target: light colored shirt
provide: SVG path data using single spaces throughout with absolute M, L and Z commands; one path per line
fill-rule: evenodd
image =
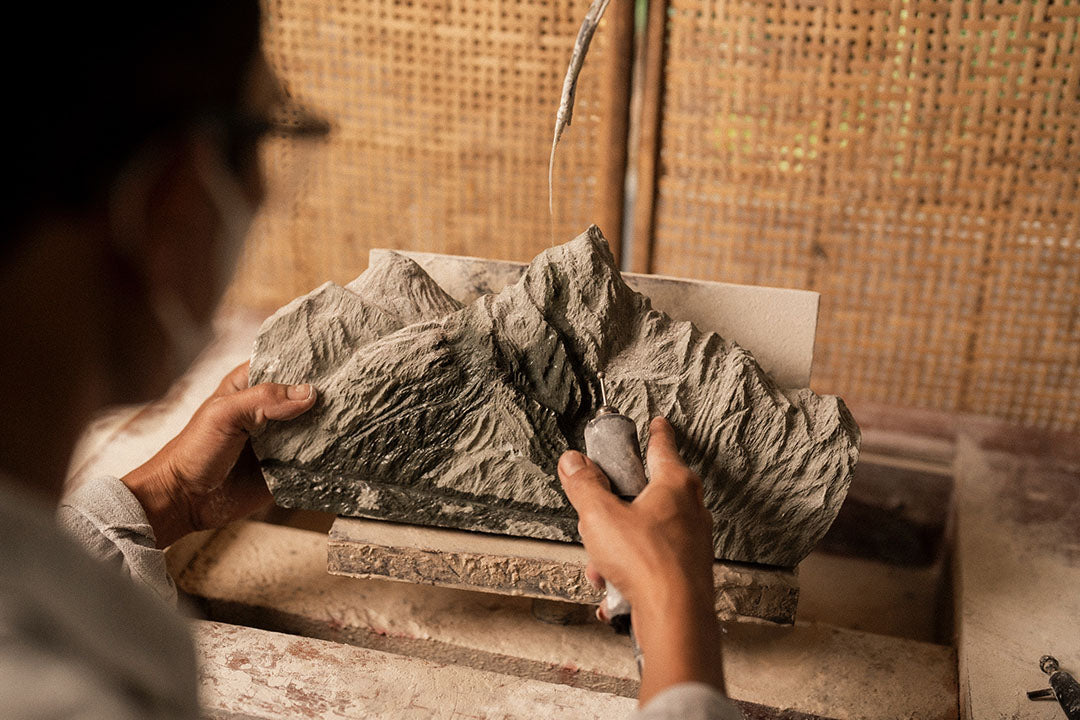
M 5 482 L 0 485 L 0 717 L 18 720 L 33 718 L 125 719 L 188 719 L 198 717 L 195 656 L 185 623 L 175 611 L 176 590 L 141 505 L 118 479 L 105 477 L 88 483 L 63 500 L 55 516 L 62 532 L 57 531 L 46 509 Z M 718 691 L 703 684 L 687 683 L 667 689 L 631 716 L 631 720 L 734 720 L 743 717 L 738 709 Z
M 8 482 L 0 481 L 0 717 L 10 720 L 37 718 L 75 718 L 88 720 L 189 719 L 198 717 L 195 655 L 186 624 L 160 595 L 161 577 L 156 584 L 126 582 L 115 556 L 106 564 L 94 559 L 72 539 L 59 531 L 50 510 Z M 134 531 L 125 538 L 131 519 L 141 517 L 147 531 L 145 516 L 132 495 L 117 492 L 118 480 L 99 483 L 80 497 L 90 502 L 85 519 L 110 514 L 117 519 L 114 552 L 136 560 L 125 569 L 134 576 L 147 568 L 135 546 L 153 547 L 153 536 Z M 69 508 L 60 513 L 68 521 L 79 512 Z M 75 532 L 82 538 L 85 526 Z M 100 542 L 90 546 L 106 549 Z
M 164 551 L 157 548 L 154 532 L 141 505 L 128 488 L 120 480 L 110 477 L 101 477 L 95 481 L 89 482 L 62 500 L 56 512 L 57 524 L 93 557 L 110 567 L 116 572 L 129 577 L 134 584 L 148 589 L 170 607 L 176 607 L 177 591 L 173 580 L 167 571 Z
M 645 707 L 636 711 L 630 716 L 630 720 L 742 720 L 743 714 L 735 704 L 714 688 L 706 684 L 693 682 L 673 686 L 656 695 Z

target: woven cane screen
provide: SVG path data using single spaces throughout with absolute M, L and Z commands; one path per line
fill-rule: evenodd
M 815 389 L 862 399 L 991 414 L 1030 425 L 1080 430 L 1080 3 L 1039 1 L 893 0 L 670 0 L 668 17 L 652 259 L 652 271 L 738 282 L 809 288 L 823 293 L 815 363 Z
M 266 163 L 272 183 L 287 175 L 288 197 L 272 200 L 254 226 L 229 300 L 237 304 L 271 309 L 329 280 L 348 282 L 366 267 L 368 248 L 378 246 L 513 259 L 529 259 L 552 243 L 548 210 L 547 163 L 557 101 L 573 42 L 586 5 L 568 0 L 338 0 L 271 0 L 266 7 L 265 47 L 272 64 L 296 98 L 322 111 L 336 127 L 329 141 L 307 149 L 293 143 L 271 146 Z M 557 237 L 561 243 L 584 230 L 596 218 L 597 170 L 607 153 L 599 138 L 610 105 L 601 81 L 609 37 L 601 26 L 579 85 L 574 121 L 560 145 L 556 175 Z

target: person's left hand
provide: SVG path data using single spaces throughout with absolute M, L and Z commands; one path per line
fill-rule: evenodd
M 270 420 L 290 420 L 309 410 L 315 404 L 316 392 L 312 385 L 285 385 L 267 382 L 248 388 L 248 363 L 244 363 L 228 374 L 213 394 L 202 404 L 184 429 L 149 461 L 121 478 L 145 509 L 159 548 L 163 548 L 192 531 L 221 527 L 269 503 L 272 499 L 249 441 L 250 437 L 260 432 Z

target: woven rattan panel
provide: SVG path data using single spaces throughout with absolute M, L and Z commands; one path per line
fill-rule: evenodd
M 242 305 L 272 308 L 328 280 L 349 281 L 366 267 L 368 248 L 375 246 L 526 260 L 552 243 L 547 203 L 547 163 L 556 106 L 571 47 L 588 2 L 565 0 L 369 0 L 270 0 L 266 10 L 265 42 L 269 58 L 295 96 L 329 116 L 336 129 L 322 147 L 271 146 L 267 164 L 273 182 L 286 175 L 296 188 L 269 205 L 255 224 L 229 300 Z M 556 169 L 557 239 L 568 240 L 595 220 L 599 168 L 610 158 L 603 134 L 612 100 L 603 81 L 612 33 L 601 27 L 579 86 L 574 121 L 561 142 Z M 616 105 L 625 114 L 625 98 Z
M 669 274 L 814 289 L 823 293 L 815 366 L 815 388 L 860 399 L 992 414 L 1035 426 L 1080 430 L 1080 49 L 1080 2 L 925 0 L 670 0 L 663 72 L 664 86 L 651 270 Z

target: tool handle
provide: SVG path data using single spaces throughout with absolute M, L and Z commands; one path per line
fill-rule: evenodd
M 611 482 L 613 492 L 624 498 L 635 498 L 646 486 L 646 481 L 635 424 L 628 417 L 616 412 L 606 412 L 598 415 L 587 424 L 584 433 L 586 452 L 590 459 L 598 465 Z
M 625 498 L 633 498 L 644 489 L 646 482 L 635 425 L 632 420 L 617 412 L 602 412 L 587 424 L 584 435 L 587 455 L 600 467 L 611 482 L 613 492 Z M 602 604 L 603 613 L 609 622 L 617 631 L 625 634 L 630 632 L 630 619 L 631 607 L 617 587 L 608 582 L 606 595 Z
M 1080 683 L 1070 673 L 1062 671 L 1056 671 L 1049 676 L 1049 682 L 1068 720 L 1080 720 Z

